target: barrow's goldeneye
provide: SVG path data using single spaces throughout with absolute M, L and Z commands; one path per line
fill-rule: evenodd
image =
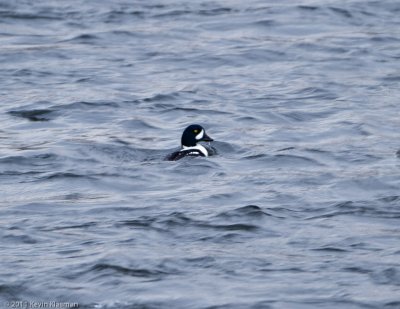
M 207 142 L 211 142 L 214 140 L 206 134 L 205 130 L 201 125 L 194 124 L 187 127 L 184 131 L 182 135 L 181 142 L 181 149 L 170 154 L 166 158 L 166 160 L 175 161 L 187 156 L 201 156 L 206 157 L 215 154 L 216 150 L 197 143 L 202 141 Z

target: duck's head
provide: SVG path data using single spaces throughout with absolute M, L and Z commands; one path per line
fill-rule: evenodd
M 182 146 L 189 147 L 190 147 L 196 146 L 197 143 L 201 141 L 207 142 L 211 142 L 214 140 L 213 139 L 209 137 L 206 133 L 204 128 L 202 126 L 195 124 L 188 126 L 184 131 L 182 135 L 181 142 Z

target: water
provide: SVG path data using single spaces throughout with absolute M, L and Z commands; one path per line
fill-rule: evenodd
M 396 1 L 257 1 L 182 1 L 178 0 L 122 1 L 5 1 L 0 1 L 0 225 L 0 307 L 9 308 L 31 307 L 51 302 L 75 304 L 85 308 L 400 308 L 400 196 L 399 159 L 400 3 Z M 204 125 L 220 155 L 166 162 L 164 156 L 178 147 L 182 130 L 192 122 Z

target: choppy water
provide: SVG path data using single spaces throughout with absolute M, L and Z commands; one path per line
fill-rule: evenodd
M 78 303 L 84 308 L 400 308 L 400 106 L 400 1 L 382 1 L 182 1 L 178 0 L 122 1 L 18 1 L 0 1 L 0 253 L 0 306 L 10 308 L 13 301 L 58 302 Z M 179 145 L 181 132 L 190 123 L 201 123 L 214 140 L 219 156 L 166 162 L 161 159 Z

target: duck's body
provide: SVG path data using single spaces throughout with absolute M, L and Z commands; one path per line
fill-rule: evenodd
M 198 156 L 207 157 L 211 155 L 215 154 L 215 150 L 211 147 L 206 147 L 198 143 L 202 141 L 208 142 L 212 142 L 214 140 L 208 136 L 205 131 L 204 128 L 199 125 L 191 125 L 185 129 L 182 135 L 181 142 L 181 149 L 170 154 L 166 158 L 166 160 L 175 161 L 187 156 L 194 157 Z

